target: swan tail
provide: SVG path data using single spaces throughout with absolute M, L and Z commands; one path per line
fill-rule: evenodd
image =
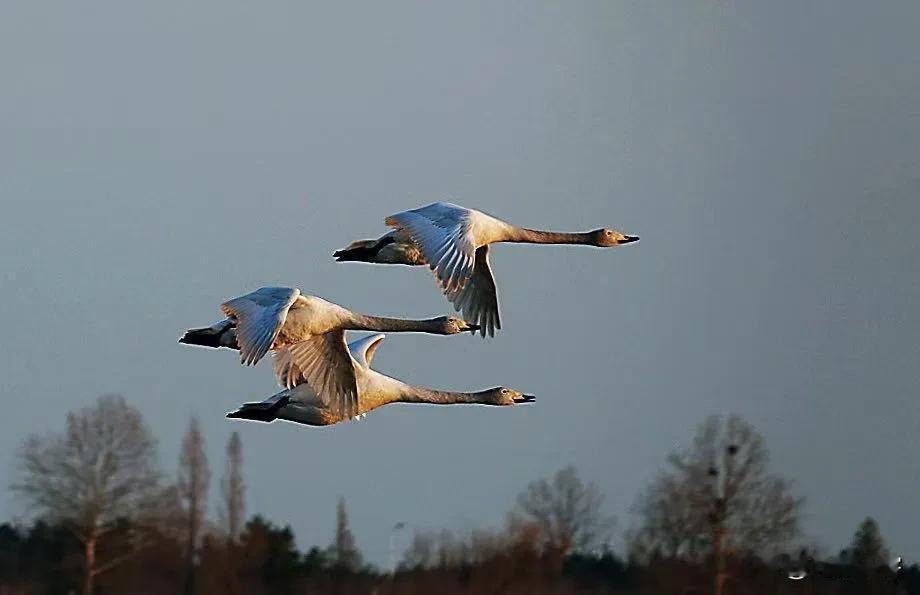
M 383 247 L 394 242 L 392 236 L 385 236 L 378 240 L 360 240 L 353 242 L 347 247 L 341 250 L 336 251 L 332 254 L 338 262 L 354 261 L 363 262 L 375 262 L 378 255 Z
M 187 330 L 179 340 L 179 343 L 215 348 L 225 347 L 233 349 L 238 349 L 236 338 L 236 333 L 231 320 L 227 319 L 209 327 L 193 329 Z
M 277 398 L 271 398 L 265 401 L 250 403 L 245 403 L 236 410 L 227 413 L 225 417 L 235 419 L 240 419 L 270 423 L 276 419 L 279 411 L 290 402 L 289 396 L 281 396 Z

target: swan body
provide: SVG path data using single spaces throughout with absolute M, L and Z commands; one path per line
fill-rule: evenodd
M 281 385 L 290 388 L 306 382 L 322 402 L 340 415 L 353 415 L 356 409 L 358 388 L 345 338 L 345 330 L 387 330 L 397 332 L 422 332 L 449 335 L 479 328 L 453 317 L 443 317 L 425 320 L 392 319 L 359 314 L 317 297 L 303 294 L 297 288 L 267 287 L 227 301 L 220 306 L 227 318 L 209 327 L 188 330 L 178 342 L 209 347 L 239 349 L 241 364 L 254 366 L 269 350 L 273 352 L 275 373 Z
M 359 240 L 333 254 L 339 261 L 357 261 L 386 264 L 427 265 L 432 271 L 441 290 L 466 319 L 479 324 L 481 336 L 494 336 L 495 330 L 501 328 L 496 287 L 489 258 L 489 244 L 503 242 L 550 244 L 578 244 L 599 247 L 612 247 L 634 242 L 640 238 L 609 229 L 573 233 L 540 231 L 519 227 L 479 211 L 444 202 L 439 202 L 399 213 L 386 217 L 385 224 L 396 229 L 375 240 Z
M 235 411 L 228 413 L 226 417 L 268 422 L 278 419 L 311 426 L 325 426 L 353 419 L 361 419 L 370 411 L 391 403 L 472 404 L 507 406 L 535 401 L 535 397 L 502 387 L 471 393 L 442 391 L 413 386 L 371 369 L 370 364 L 377 349 L 385 335 L 377 334 L 353 342 L 348 345 L 350 360 L 358 386 L 358 405 L 353 415 L 345 415 L 329 407 L 326 402 L 318 397 L 308 384 L 300 384 L 292 388 L 286 389 L 260 402 L 245 404 Z

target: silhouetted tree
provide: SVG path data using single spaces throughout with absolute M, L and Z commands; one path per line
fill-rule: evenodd
M 543 479 L 530 483 L 517 499 L 517 506 L 512 516 L 512 523 L 532 524 L 539 529 L 540 548 L 560 558 L 574 551 L 585 551 L 602 543 L 608 534 L 614 520 L 601 514 L 602 495 L 593 483 L 584 484 L 572 465 L 560 470 L 550 479 Z
M 222 506 L 220 516 L 228 537 L 228 541 L 232 543 L 237 541 L 239 537 L 245 512 L 245 486 L 242 473 L 242 444 L 237 432 L 233 432 L 226 447 L 226 467 L 221 483 Z
M 117 532 L 119 519 L 138 519 L 142 510 L 153 502 L 157 493 L 158 472 L 156 467 L 155 444 L 146 427 L 138 410 L 127 404 L 121 396 L 103 396 L 94 405 L 68 414 L 65 432 L 27 438 L 19 452 L 20 478 L 11 487 L 27 499 L 40 514 L 51 521 L 65 523 L 82 545 L 84 560 L 83 593 L 89 595 L 93 592 L 96 577 L 128 559 L 138 549 L 142 537 L 137 526 L 132 527 L 117 553 L 103 558 L 99 545 L 111 534 Z
M 60 525 L 51 525 L 39 519 L 29 528 L 13 526 L 8 524 L 0 525 L 0 593 L 6 593 L 12 587 L 11 593 L 31 593 L 30 585 L 40 586 L 44 589 L 34 589 L 39 592 L 56 593 L 75 592 L 79 587 L 82 563 L 79 546 L 70 530 Z
M 314 546 L 304 555 L 303 562 L 304 572 L 308 574 L 314 574 L 323 572 L 329 570 L 333 565 L 327 552 L 321 548 Z
M 186 593 L 195 593 L 195 572 L 203 522 L 205 517 L 210 477 L 210 472 L 207 458 L 204 448 L 204 440 L 201 434 L 197 418 L 192 417 L 182 443 L 177 484 L 184 511 L 186 531 L 185 549 L 186 569 Z
M 254 582 L 264 584 L 279 592 L 290 592 L 288 587 L 297 574 L 301 564 L 301 557 L 296 547 L 293 533 L 288 526 L 278 528 L 257 514 L 248 521 L 241 536 L 240 545 L 241 572 L 250 583 Z
M 699 427 L 692 449 L 671 454 L 668 460 L 669 467 L 638 497 L 636 507 L 642 525 L 631 536 L 633 555 L 646 558 L 656 551 L 668 559 L 681 557 L 691 560 L 700 560 L 708 554 L 732 551 L 766 554 L 782 545 L 797 532 L 799 511 L 802 500 L 792 495 L 791 482 L 781 477 L 767 474 L 768 453 L 762 437 L 748 423 L 733 415 L 724 424 L 719 417 L 710 417 Z
M 876 521 L 871 517 L 867 517 L 859 526 L 849 547 L 841 552 L 841 561 L 866 570 L 874 569 L 888 564 L 889 554 Z
M 566 558 L 564 566 L 564 572 L 566 576 L 570 576 L 583 583 L 598 583 L 623 588 L 632 586 L 632 579 L 628 565 L 621 561 L 610 549 L 606 548 L 599 554 L 574 554 Z
M 362 564 L 362 557 L 358 549 L 353 535 L 348 526 L 348 518 L 344 498 L 340 497 L 337 505 L 336 524 L 336 531 L 331 549 L 334 557 L 334 564 L 337 569 L 352 572 L 360 571 Z

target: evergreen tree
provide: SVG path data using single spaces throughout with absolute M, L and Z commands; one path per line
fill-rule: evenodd
M 873 518 L 867 517 L 860 525 L 855 533 L 849 548 L 841 552 L 841 560 L 860 568 L 873 569 L 888 564 L 889 553 L 882 537 L 877 523 Z
M 348 526 L 348 518 L 344 498 L 340 498 L 337 507 L 336 531 L 332 548 L 335 567 L 340 570 L 351 572 L 357 572 L 363 564 L 361 555 L 358 549 L 353 535 Z

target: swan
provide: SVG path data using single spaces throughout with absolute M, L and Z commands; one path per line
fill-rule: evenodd
M 260 402 L 246 403 L 234 411 L 227 413 L 226 417 L 266 422 L 271 422 L 277 419 L 313 426 L 326 426 L 350 419 L 361 419 L 370 411 L 391 403 L 466 404 L 477 404 L 503 406 L 534 402 L 536 398 L 505 387 L 498 387 L 473 393 L 442 391 L 410 385 L 371 369 L 370 365 L 376 351 L 385 335 L 375 334 L 347 344 L 350 354 L 349 362 L 340 365 L 350 365 L 357 381 L 358 395 L 357 407 L 354 415 L 345 415 L 330 408 L 323 400 L 318 398 L 308 384 L 300 384 L 292 388 L 286 389 Z
M 344 330 L 359 330 L 427 333 L 449 335 L 475 330 L 479 327 L 454 317 L 442 317 L 425 320 L 411 320 L 387 318 L 359 314 L 315 296 L 302 294 L 298 288 L 266 287 L 222 303 L 221 308 L 227 318 L 209 327 L 189 330 L 179 339 L 180 343 L 218 348 L 223 347 L 239 349 L 241 365 L 255 365 L 269 350 L 273 351 L 274 369 L 280 385 L 290 389 L 302 382 L 308 383 L 319 397 L 340 415 L 351 415 L 355 410 L 357 399 L 357 385 L 345 339 Z
M 640 239 L 611 229 L 601 229 L 579 233 L 539 231 L 516 226 L 479 211 L 444 202 L 438 202 L 423 207 L 398 213 L 386 218 L 385 224 L 396 229 L 375 240 L 359 240 L 332 255 L 339 261 L 356 261 L 387 264 L 428 265 L 442 291 L 467 320 L 477 323 L 482 336 L 494 336 L 495 330 L 501 328 L 496 287 L 490 264 L 490 244 L 502 242 L 545 244 L 578 244 L 599 247 L 613 247 L 634 242 Z

